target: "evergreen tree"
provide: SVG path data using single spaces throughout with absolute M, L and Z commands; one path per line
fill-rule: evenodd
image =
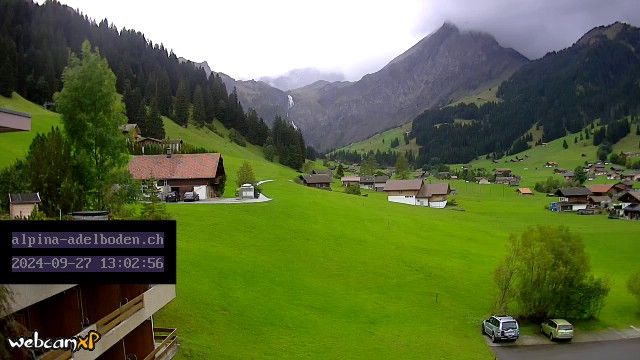
M 187 127 L 188 123 L 189 109 L 189 96 L 186 82 L 183 80 L 181 80 L 178 87 L 176 95 L 175 108 L 175 112 L 174 116 L 177 123 L 183 127 Z
M 141 126 L 141 131 L 144 136 L 153 138 L 158 139 L 165 139 L 165 133 L 164 126 L 156 99 L 152 99 L 150 107 L 145 123 L 144 130 Z
M 204 97 L 202 89 L 200 85 L 198 85 L 195 90 L 193 100 L 193 119 L 195 123 L 199 126 L 203 126 L 206 120 L 206 112 L 205 108 Z
M 563 146 L 564 149 L 567 149 L 568 148 L 568 144 L 565 138 L 563 141 L 562 147 Z
M 378 165 L 376 162 L 375 156 L 373 154 L 369 154 L 361 165 L 360 168 L 360 176 L 369 176 L 374 175 L 376 169 L 377 169 Z
M 400 179 L 408 179 L 409 177 L 409 169 L 407 160 L 404 154 L 400 153 L 401 154 L 398 154 L 395 166 L 397 177 Z
M 340 178 L 344 176 L 344 169 L 342 165 L 343 164 L 338 164 L 335 175 L 337 177 L 335 178 Z
M 237 186 L 239 187 L 245 184 L 255 184 L 256 182 L 255 176 L 252 168 L 250 164 L 245 161 L 237 171 L 236 182 Z

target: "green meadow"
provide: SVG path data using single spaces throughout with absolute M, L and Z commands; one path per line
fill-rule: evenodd
M 493 355 L 479 331 L 480 320 L 489 316 L 494 293 L 493 270 L 504 254 L 508 236 L 536 225 L 565 225 L 583 237 L 594 275 L 608 277 L 612 288 L 598 322 L 579 323 L 576 330 L 640 325 L 637 303 L 624 287 L 627 277 L 640 266 L 640 222 L 611 220 L 604 216 L 584 216 L 550 213 L 543 206 L 554 199 L 537 194 L 531 197 L 518 196 L 512 187 L 451 181 L 459 209 L 434 209 L 389 203 L 383 193 L 366 192 L 367 197 L 307 188 L 292 181 L 299 173 L 263 159 L 260 147 L 240 147 L 206 129 L 182 128 L 166 119 L 165 124 L 168 136 L 221 152 L 229 178 L 225 195 L 233 196 L 236 172 L 243 161 L 250 161 L 258 179 L 275 179 L 261 187 L 272 202 L 253 204 L 210 205 L 202 204 L 171 204 L 167 207 L 177 221 L 178 238 L 177 298 L 155 316 L 155 326 L 177 327 L 181 346 L 178 359 L 245 358 L 381 358 L 492 359 Z M 588 151 L 589 160 L 595 157 L 595 148 L 572 146 L 565 151 L 554 142 L 528 151 L 528 160 L 514 165 L 480 160 L 473 164 L 488 167 L 510 167 L 523 176 L 525 185 L 545 178 L 551 170 L 542 167 L 545 161 L 558 161 L 562 167 L 573 168 L 583 161 L 569 155 Z M 33 111 L 34 120 L 49 121 L 44 130 L 60 120 L 55 114 L 41 111 L 20 99 L 0 99 L 22 111 Z M 2 136 L 1 149 L 17 146 L 14 158 L 25 153 L 32 133 L 23 133 L 21 141 Z M 12 160 L 1 154 L 1 167 Z

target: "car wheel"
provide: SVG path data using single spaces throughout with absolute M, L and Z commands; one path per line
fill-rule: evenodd
M 497 338 L 495 337 L 495 333 L 493 330 L 491 334 L 491 339 L 493 343 L 496 343 L 497 342 Z
M 554 341 L 553 333 L 551 332 L 550 331 L 549 336 L 550 341 Z

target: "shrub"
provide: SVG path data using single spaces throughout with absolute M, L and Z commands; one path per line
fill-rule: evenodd
M 361 190 L 358 184 L 349 184 L 345 189 L 345 193 L 355 195 L 361 195 Z
M 627 287 L 629 291 L 638 301 L 638 305 L 640 305 L 640 271 L 638 271 L 633 274 L 630 277 L 627 282 Z

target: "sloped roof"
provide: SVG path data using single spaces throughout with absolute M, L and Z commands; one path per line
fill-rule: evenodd
M 420 190 L 423 184 L 423 179 L 413 179 L 411 180 L 388 180 L 383 190 L 386 191 L 416 191 Z
M 41 197 L 40 199 L 39 193 L 10 193 L 9 196 L 9 200 L 10 204 L 31 204 L 40 203 L 41 201 Z
M 305 175 L 301 175 L 302 178 L 305 183 L 310 184 L 318 184 L 329 183 L 331 182 L 331 178 L 327 175 L 323 174 L 307 174 Z
M 130 124 L 125 124 L 120 126 L 120 130 L 123 132 L 129 132 L 133 130 L 139 126 L 135 123 L 128 123 Z
M 342 183 L 343 182 L 358 182 L 360 181 L 360 177 L 358 176 L 345 176 L 341 178 Z
M 596 203 L 609 202 L 613 201 L 612 200 L 609 196 L 603 196 L 605 195 L 599 196 L 591 195 L 593 196 L 589 196 L 589 199 Z
M 217 171 L 219 162 L 223 160 L 220 153 L 203 153 L 199 154 L 174 154 L 170 157 L 163 155 L 146 155 L 134 156 L 130 162 L 128 168 L 133 178 L 137 180 L 144 180 L 153 178 L 158 180 L 167 179 L 212 179 L 218 176 Z
M 628 191 L 624 193 L 618 198 L 620 201 L 624 201 L 625 198 L 629 200 L 629 202 L 632 202 L 634 200 L 640 202 L 640 191 Z
M 533 193 L 531 189 L 529 188 L 519 188 L 518 191 L 519 193 L 524 194 L 528 194 L 533 195 Z
M 556 191 L 556 195 L 565 196 L 587 196 L 591 194 L 590 190 L 584 187 L 567 187 L 565 188 L 561 188 Z
M 593 184 L 589 186 L 588 187 L 588 188 L 591 192 L 596 193 L 605 193 L 609 191 L 610 191 L 613 186 L 613 184 Z
M 420 190 L 417 197 L 430 197 L 434 195 L 446 195 L 450 193 L 450 188 L 448 183 L 438 183 L 434 184 L 425 184 Z
M 360 183 L 374 183 L 374 176 L 370 176 L 366 175 L 368 176 L 361 176 L 360 179 Z
M 375 176 L 374 181 L 376 183 L 385 183 L 389 180 L 389 176 L 385 175 L 381 175 L 379 176 Z
M 640 212 L 640 204 L 632 204 L 622 209 L 626 212 Z
M 332 176 L 332 171 L 327 169 L 323 169 L 319 170 L 320 169 L 314 169 L 313 171 L 312 169 L 312 174 L 322 174 L 330 176 Z

